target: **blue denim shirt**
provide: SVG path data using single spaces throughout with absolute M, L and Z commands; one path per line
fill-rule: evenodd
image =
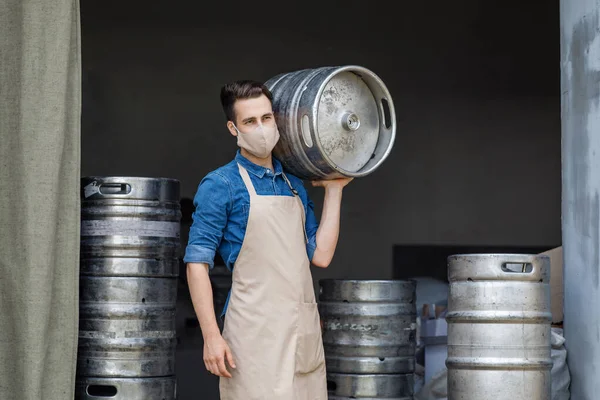
M 271 195 L 294 196 L 282 174 L 282 165 L 277 159 L 273 159 L 274 172 L 253 163 L 241 155 L 239 149 L 234 160 L 210 173 L 201 181 L 194 198 L 195 211 L 184 258 L 185 263 L 204 263 L 213 268 L 215 253 L 218 251 L 230 271 L 232 271 L 244 239 L 249 212 L 250 197 L 238 169 L 238 163 L 248 170 L 251 180 L 258 195 Z M 318 226 L 311 201 L 304 187 L 302 180 L 286 172 L 291 184 L 297 192 L 304 206 L 306 218 L 305 226 L 308 239 L 307 248 L 308 259 L 312 260 L 316 245 L 316 234 Z

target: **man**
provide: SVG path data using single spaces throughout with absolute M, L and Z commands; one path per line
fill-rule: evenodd
M 331 262 L 338 241 L 342 190 L 351 179 L 313 182 L 326 189 L 320 225 L 316 220 L 312 204 L 300 179 L 282 171 L 281 163 L 270 155 L 280 136 L 272 109 L 272 95 L 264 85 L 251 81 L 239 81 L 222 87 L 221 98 L 229 132 L 236 138 L 240 149 L 232 162 L 210 173 L 201 181 L 194 199 L 196 207 L 185 257 L 190 293 L 204 338 L 204 364 L 210 372 L 220 377 L 221 400 L 327 400 L 324 356 L 319 317 L 313 287 L 310 264 L 324 268 Z M 232 271 L 232 289 L 226 303 L 223 336 L 219 331 L 213 306 L 212 293 L 208 272 L 217 250 Z

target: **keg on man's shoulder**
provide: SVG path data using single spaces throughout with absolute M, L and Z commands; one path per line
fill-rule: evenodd
M 448 400 L 548 400 L 551 396 L 551 321 L 549 280 L 550 276 L 550 262 L 548 256 L 509 254 L 471 254 L 448 257 L 449 298 L 448 311 L 446 318 L 448 325 L 448 357 L 446 363 L 448 370 Z
M 389 91 L 381 79 L 371 71 L 361 66 L 341 66 L 301 70 L 278 75 L 265 82 L 273 95 L 273 107 L 280 133 L 280 139 L 274 150 L 274 154 L 282 163 L 284 168 L 300 178 L 308 180 L 366 176 L 376 170 L 388 156 L 393 146 L 396 132 L 396 125 L 394 105 Z

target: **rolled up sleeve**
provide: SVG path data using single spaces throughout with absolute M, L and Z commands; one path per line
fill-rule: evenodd
M 184 263 L 203 263 L 208 264 L 210 268 L 214 267 L 214 258 L 219 245 L 223 237 L 223 233 L 227 223 L 228 217 L 231 207 L 231 194 L 228 181 L 220 174 L 213 172 L 205 177 L 201 182 L 194 198 L 195 211 L 193 215 L 193 222 L 190 230 L 188 243 L 184 258 Z

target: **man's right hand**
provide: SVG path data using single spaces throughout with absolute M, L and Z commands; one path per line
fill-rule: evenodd
M 222 377 L 230 378 L 232 377 L 225 364 L 225 359 L 232 368 L 236 368 L 231 351 L 228 345 L 220 334 L 215 334 L 206 338 L 205 337 L 203 357 L 205 365 L 208 371 L 215 375 Z

